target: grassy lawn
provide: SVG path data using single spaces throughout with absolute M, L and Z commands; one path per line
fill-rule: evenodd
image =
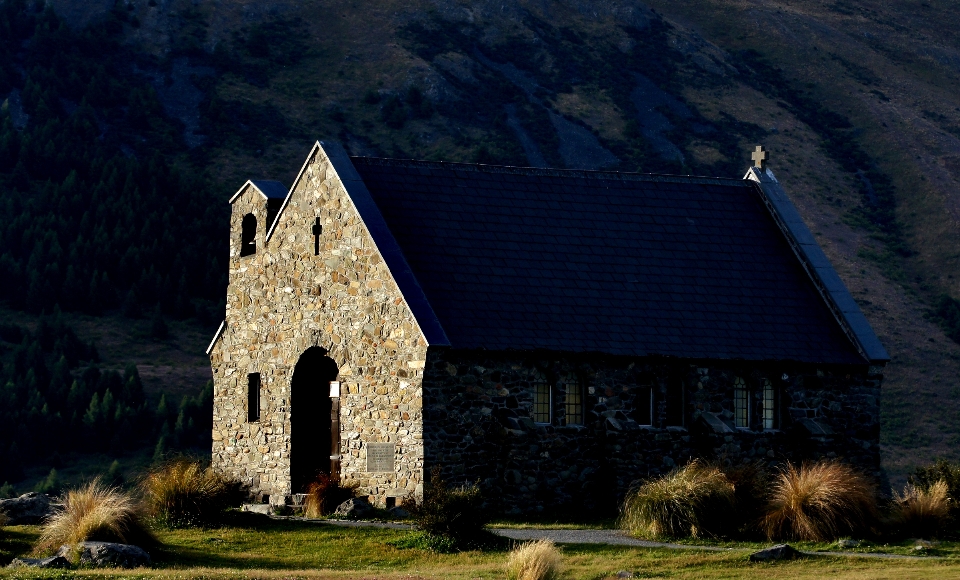
M 118 578 L 433 578 L 456 579 L 503 578 L 504 552 L 449 554 L 437 554 L 415 549 L 397 549 L 389 544 L 411 532 L 371 528 L 348 528 L 298 521 L 277 521 L 255 516 L 237 517 L 228 525 L 217 529 L 197 529 L 157 532 L 164 547 L 153 550 L 155 568 L 135 571 L 48 571 L 0 570 L 0 577 L 29 578 L 111 577 Z M 740 578 L 767 580 L 771 578 L 916 579 L 960 577 L 960 558 L 920 560 L 883 560 L 860 558 L 817 557 L 795 562 L 761 565 L 748 563 L 746 548 L 717 553 L 591 545 L 562 545 L 567 579 L 609 579 L 621 570 L 629 570 L 638 578 L 690 578 L 707 579 Z M 17 526 L 0 530 L 0 563 L 28 553 L 39 532 L 35 526 Z M 960 546 L 944 544 L 938 549 L 945 555 L 960 555 Z

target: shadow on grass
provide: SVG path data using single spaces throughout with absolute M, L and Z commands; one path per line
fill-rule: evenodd
M 32 526 L 15 526 L 0 529 L 0 566 L 5 566 L 11 562 L 13 558 L 28 555 L 39 538 L 39 528 Z
M 261 515 L 235 512 L 226 515 L 217 526 L 177 530 L 167 530 L 160 535 L 163 545 L 151 551 L 155 565 L 160 568 L 189 568 L 193 567 L 278 570 L 328 567 L 352 569 L 358 567 L 396 563 L 407 558 L 396 558 L 383 553 L 388 543 L 402 533 L 396 530 L 373 528 L 346 528 L 317 522 L 276 520 Z

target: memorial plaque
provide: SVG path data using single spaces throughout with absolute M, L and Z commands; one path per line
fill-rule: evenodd
M 366 443 L 367 457 L 366 472 L 393 472 L 395 469 L 395 444 L 391 443 Z

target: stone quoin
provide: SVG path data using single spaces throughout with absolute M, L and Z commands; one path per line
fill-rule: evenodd
M 520 168 L 349 157 L 337 143 L 317 142 L 290 190 L 275 181 L 249 181 L 231 198 L 230 267 L 225 320 L 208 348 L 214 375 L 213 467 L 245 484 L 260 501 L 284 505 L 322 473 L 356 485 L 373 503 L 392 508 L 402 497 L 422 495 L 425 479 L 436 467 L 447 482 L 479 482 L 494 508 L 506 513 L 534 512 L 575 505 L 585 509 L 610 509 L 636 479 L 664 472 L 697 456 L 733 463 L 841 457 L 879 478 L 879 405 L 882 370 L 889 357 L 767 165 L 767 152 L 758 147 L 743 180 Z

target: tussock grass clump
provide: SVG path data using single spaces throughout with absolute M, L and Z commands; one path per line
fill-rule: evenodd
M 910 485 L 906 486 L 902 495 L 894 492 L 892 511 L 892 523 L 899 534 L 912 537 L 935 537 L 946 529 L 951 519 L 951 510 L 953 502 L 949 494 L 949 488 L 947 482 L 943 480 L 938 480 L 925 489 Z
M 766 513 L 761 521 L 761 528 L 769 539 L 785 539 L 815 541 L 826 541 L 866 529 L 877 516 L 877 499 L 874 485 L 861 473 L 849 466 L 837 461 L 821 461 L 814 463 L 805 463 L 798 467 L 790 463 L 786 464 L 774 478 Z
M 214 523 L 227 508 L 239 501 L 239 486 L 199 461 L 186 458 L 175 458 L 158 465 L 146 474 L 140 484 L 147 512 L 157 523 L 171 527 L 187 527 Z
M 358 485 L 354 484 L 345 486 L 328 475 L 321 473 L 316 480 L 308 485 L 306 497 L 304 501 L 304 515 L 309 518 L 318 518 L 330 514 L 343 502 L 354 497 Z
M 682 467 L 633 489 L 627 493 L 622 509 L 620 521 L 621 528 L 636 536 L 656 538 L 667 537 L 710 537 L 718 535 L 723 531 L 725 523 L 732 521 L 735 507 L 735 489 L 720 468 L 695 460 Z
M 959 515 L 960 505 L 957 500 L 960 499 L 960 464 L 941 459 L 930 465 L 916 468 L 915 472 L 908 477 L 908 483 L 920 489 L 929 490 L 936 482 L 941 481 L 946 483 L 948 490 L 948 496 L 954 500 L 951 504 L 951 509 L 955 517 Z
M 523 544 L 510 552 L 506 566 L 506 572 L 509 580 L 556 580 L 560 578 L 561 572 L 561 554 L 552 541 L 544 539 Z
M 40 552 L 48 552 L 63 545 L 92 540 L 116 542 L 144 546 L 156 542 L 143 523 L 140 507 L 134 498 L 118 489 L 106 486 L 98 478 L 78 489 L 68 491 L 60 498 L 64 508 L 48 518 L 44 524 L 36 550 Z

